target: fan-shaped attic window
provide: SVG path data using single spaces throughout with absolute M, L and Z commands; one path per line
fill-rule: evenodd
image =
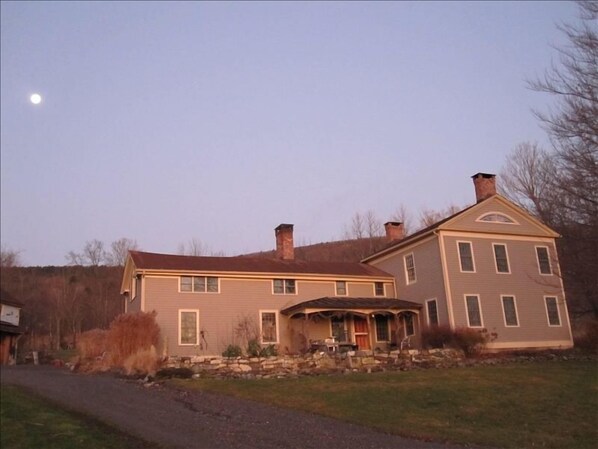
M 490 223 L 509 224 L 519 224 L 515 220 L 508 216 L 504 214 L 497 212 L 491 212 L 483 215 L 478 218 L 477 221 Z

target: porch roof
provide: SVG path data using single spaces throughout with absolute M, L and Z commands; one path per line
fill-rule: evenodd
M 422 305 L 414 302 L 402 300 L 394 298 L 366 297 L 324 297 L 302 302 L 281 310 L 282 314 L 291 316 L 296 313 L 313 313 L 325 310 L 332 311 L 365 310 L 369 311 L 378 310 L 380 311 L 385 310 L 395 311 L 421 309 Z

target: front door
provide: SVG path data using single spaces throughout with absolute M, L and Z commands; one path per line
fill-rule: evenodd
M 355 315 L 353 319 L 354 325 L 355 342 L 359 350 L 365 350 L 370 349 L 370 342 L 368 330 L 368 324 L 366 319 Z

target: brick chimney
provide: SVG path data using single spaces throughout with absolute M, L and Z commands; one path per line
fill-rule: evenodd
M 476 200 L 478 203 L 496 194 L 496 177 L 494 174 L 482 173 L 478 173 L 472 176 L 472 178 L 474 183 L 476 196 Z
M 387 240 L 390 242 L 401 240 L 404 238 L 404 227 L 403 223 L 399 222 L 393 222 L 389 221 L 384 224 L 384 226 L 386 233 Z
M 293 228 L 293 224 L 281 224 L 275 228 L 276 244 L 276 254 L 277 258 L 285 260 L 293 260 L 294 258 Z

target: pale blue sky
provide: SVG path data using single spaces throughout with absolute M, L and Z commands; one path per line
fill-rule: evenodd
M 362 3 L 354 2 L 308 3 L 8 2 L 1 2 L 1 237 L 3 246 L 21 251 L 22 263 L 29 265 L 65 264 L 67 251 L 81 249 L 87 240 L 98 239 L 108 243 L 122 237 L 136 239 L 143 250 L 175 253 L 179 244 L 194 238 L 228 255 L 273 248 L 275 225 L 294 222 L 296 243 L 314 243 L 340 238 L 353 213 L 371 209 L 384 221 L 403 203 L 416 215 L 421 209 L 473 203 L 471 175 L 479 171 L 498 173 L 506 155 L 516 144 L 529 139 L 547 145 L 547 137 L 530 111 L 532 107 L 546 109 L 553 99 L 527 89 L 524 81 L 542 73 L 557 56 L 552 46 L 564 43 L 556 23 L 577 21 L 577 5 L 567 2 Z M 44 96 L 38 107 L 28 101 L 34 91 Z

